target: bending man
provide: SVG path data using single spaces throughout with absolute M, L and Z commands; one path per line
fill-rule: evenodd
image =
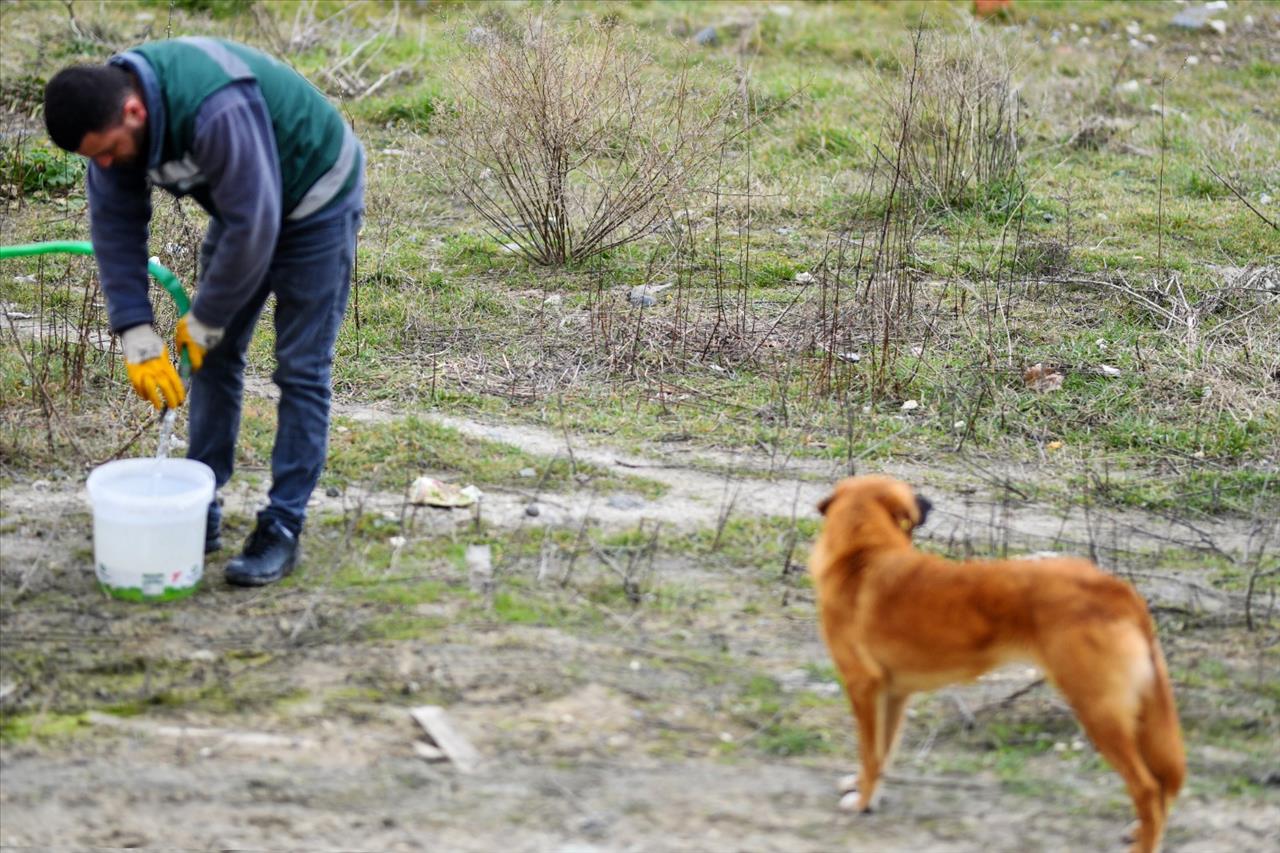
M 347 302 L 357 234 L 363 210 L 363 150 L 348 125 L 317 89 L 287 66 L 258 51 L 232 42 L 200 36 L 148 43 L 111 58 L 105 65 L 67 67 L 50 80 L 45 91 L 45 122 L 54 143 L 91 160 L 87 179 L 91 232 L 111 328 L 121 336 L 129 378 L 138 394 L 159 409 L 181 405 L 185 393 L 163 342 L 154 329 L 147 274 L 150 191 L 154 183 L 176 196 L 191 195 L 212 217 L 200 254 L 200 273 L 192 309 L 177 323 L 175 354 L 185 347 L 192 369 L 188 456 L 211 466 L 219 489 L 231 478 L 241 413 L 246 350 L 268 295 L 275 294 L 275 383 L 280 390 L 269 499 L 242 551 L 225 569 L 230 584 L 255 586 L 276 582 L 294 568 L 307 505 L 326 458 L 334 345 Z M 205 552 L 219 549 L 221 513 L 217 499 L 209 508 Z

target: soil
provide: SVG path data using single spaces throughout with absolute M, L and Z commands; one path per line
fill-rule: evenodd
M 376 607 L 322 583 L 324 567 L 304 568 L 299 582 L 253 592 L 223 586 L 215 557 L 202 590 L 188 601 L 152 608 L 105 600 L 93 586 L 89 516 L 79 482 L 57 481 L 6 486 L 0 528 L 4 676 L 0 677 L 5 714 L 77 714 L 67 735 L 14 739 L 0 748 L 0 849 L 383 850 L 632 851 L 667 850 L 831 851 L 1118 850 L 1131 813 L 1122 785 L 1082 738 L 1069 712 L 1033 671 L 1016 667 L 917 700 L 880 811 L 861 817 L 838 811 L 837 780 L 854 768 L 856 743 L 814 623 L 812 596 L 803 582 L 754 565 L 702 564 L 694 554 L 664 553 L 652 570 L 684 591 L 674 603 L 591 607 L 599 622 L 498 620 L 458 596 Z M 928 487 L 936 509 L 925 534 L 932 546 L 950 552 L 1089 551 L 1132 578 L 1157 611 L 1176 615 L 1164 645 L 1175 668 L 1208 655 L 1244 672 L 1275 664 L 1239 640 L 1242 594 L 1221 589 L 1204 572 L 1147 569 L 1153 551 L 1208 549 L 1239 556 L 1258 535 L 1256 520 L 1215 518 L 1191 526 L 1148 514 L 1052 507 L 992 494 L 967 471 L 902 462 L 884 470 Z M 673 531 L 712 528 L 725 516 L 813 516 L 813 506 L 841 471 L 809 462 L 775 467 L 764 457 L 698 455 L 658 448 L 626 453 L 571 437 L 574 457 L 660 480 L 669 490 L 660 499 L 613 500 L 586 492 L 538 496 L 539 516 L 526 516 L 527 493 L 492 489 L 482 500 L 485 521 L 501 530 L 536 524 L 575 530 L 588 517 L 605 529 L 625 530 L 648 518 Z M 1264 783 L 1231 795 L 1228 780 L 1261 778 L 1277 757 L 1189 739 L 1191 782 L 1173 810 L 1166 849 L 1180 851 L 1273 851 L 1280 843 L 1280 797 Z M 411 706 L 439 704 L 484 758 L 473 773 L 417 756 Z M 528 427 L 437 416 L 450 426 L 547 455 L 567 453 L 565 436 Z M 401 509 L 402 495 L 348 491 L 338 497 L 317 496 L 312 519 Z M 421 635 L 378 639 L 367 627 L 390 612 L 435 626 Z M 426 510 L 417 535 L 441 537 L 472 523 L 467 512 Z M 822 735 L 821 749 L 779 749 L 777 721 Z M 238 485 L 226 494 L 228 513 L 248 516 L 263 489 Z M 1180 698 L 1193 715 L 1216 697 L 1189 688 Z M 338 412 L 357 421 L 392 417 L 378 410 L 347 406 Z M 459 586 L 466 581 L 441 568 L 433 577 Z M 768 703 L 750 705 L 764 678 Z M 332 544 L 341 534 L 315 531 L 316 541 Z M 1029 740 L 1008 735 L 1029 725 Z

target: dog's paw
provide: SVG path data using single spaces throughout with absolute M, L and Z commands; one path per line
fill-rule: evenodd
M 855 790 L 844 793 L 839 802 L 839 809 L 845 811 L 849 811 L 860 814 L 871 814 L 877 810 L 881 804 L 881 799 L 877 797 L 875 800 L 864 807 L 861 803 L 861 797 L 859 792 Z
M 1141 824 L 1139 820 L 1134 820 L 1126 827 L 1121 837 L 1122 843 L 1133 844 L 1137 842 L 1138 837 Z
M 859 779 L 857 774 L 849 774 L 838 779 L 837 784 L 837 790 L 842 794 L 857 792 Z

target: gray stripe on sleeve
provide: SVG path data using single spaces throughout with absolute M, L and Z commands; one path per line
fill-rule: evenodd
M 300 220 L 319 210 L 333 200 L 346 181 L 359 155 L 359 144 L 350 126 L 343 122 L 344 132 L 342 146 L 335 164 L 315 182 L 291 212 L 286 216 L 287 220 Z
M 255 79 L 255 76 L 244 61 L 215 39 L 201 36 L 184 36 L 174 40 L 188 44 L 201 50 L 219 65 L 225 73 L 236 79 Z

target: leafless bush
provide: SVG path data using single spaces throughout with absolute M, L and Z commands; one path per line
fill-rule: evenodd
M 726 120 L 732 101 L 732 92 L 708 93 L 696 90 L 686 69 L 665 77 L 641 50 L 621 43 L 619 28 L 588 24 L 566 25 L 531 16 L 517 37 L 477 39 L 455 82 L 464 95 L 454 112 L 443 117 L 439 130 L 446 149 L 439 165 L 452 187 L 468 201 L 497 235 L 533 262 L 550 265 L 586 259 L 649 234 L 717 156 L 730 135 Z
M 922 201 L 952 208 L 968 205 L 988 186 L 1007 184 L 1017 178 L 1019 161 L 1018 122 L 1018 94 L 1013 81 L 1013 65 L 1008 46 L 997 37 L 975 28 L 967 33 L 951 35 L 921 34 L 910 68 L 910 77 L 887 94 L 888 119 L 891 128 L 903 127 L 904 159 L 910 186 L 920 193 Z

